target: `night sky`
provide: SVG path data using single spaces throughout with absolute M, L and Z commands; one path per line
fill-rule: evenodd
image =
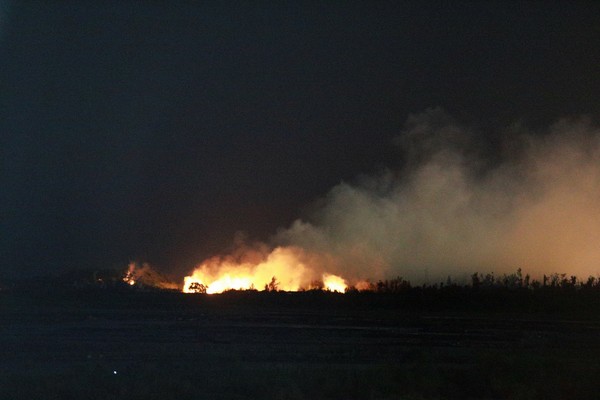
M 281 227 L 287 227 L 336 184 L 387 168 L 402 168 L 403 156 L 395 142 L 409 116 L 439 106 L 455 118 L 479 128 L 478 140 L 493 147 L 500 128 L 519 122 L 535 129 L 563 117 L 586 115 L 597 121 L 600 115 L 600 3 L 446 2 L 442 3 L 356 2 L 246 2 L 104 2 L 0 1 L 0 278 L 60 272 L 75 268 L 121 267 L 131 260 L 147 261 L 165 271 L 181 274 L 206 257 L 227 250 L 239 230 L 252 240 L 266 240 Z

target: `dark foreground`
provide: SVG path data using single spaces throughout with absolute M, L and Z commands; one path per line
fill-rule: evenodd
M 354 296 L 329 293 L 233 293 L 219 296 L 185 295 L 174 293 L 114 293 L 97 291 L 56 294 L 0 293 L 0 399 L 317 399 L 541 399 L 598 398 L 600 394 L 600 319 L 593 314 L 564 310 L 552 311 L 474 307 L 472 312 L 466 307 L 415 307 L 411 303 L 371 296 Z

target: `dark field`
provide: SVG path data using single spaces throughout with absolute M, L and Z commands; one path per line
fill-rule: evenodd
M 417 399 L 550 399 L 599 398 L 600 390 L 600 321 L 589 298 L 575 299 L 562 308 L 560 296 L 554 301 L 507 297 L 442 300 L 431 302 L 376 294 L 292 293 L 238 292 L 215 296 L 127 292 L 83 291 L 55 294 L 0 292 L 0 399 Z

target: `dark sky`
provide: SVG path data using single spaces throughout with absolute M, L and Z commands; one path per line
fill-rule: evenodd
M 481 139 L 493 141 L 490 132 L 518 120 L 532 125 L 548 123 L 565 116 L 585 114 L 598 118 L 600 102 L 600 3 L 458 2 L 431 3 L 415 2 L 266 2 L 262 3 L 188 2 L 54 2 L 4 1 L 0 3 L 0 225 L 0 277 L 49 273 L 70 269 L 123 266 L 132 259 L 150 262 L 164 270 L 183 272 L 202 259 L 228 248 L 236 231 L 245 231 L 251 239 L 265 240 L 280 227 L 288 226 L 308 205 L 340 181 L 401 163 L 401 156 L 392 143 L 409 114 L 440 106 L 451 115 L 482 127 Z

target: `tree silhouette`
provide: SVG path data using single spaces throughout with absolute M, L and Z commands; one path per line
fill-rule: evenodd
M 271 292 L 275 292 L 278 291 L 279 283 L 276 278 L 277 277 L 273 276 L 270 282 L 271 283 L 266 284 L 265 287 L 265 291 Z
M 207 291 L 208 287 L 202 283 L 194 282 L 189 286 L 189 291 L 193 293 L 200 293 L 204 294 L 208 292 Z

